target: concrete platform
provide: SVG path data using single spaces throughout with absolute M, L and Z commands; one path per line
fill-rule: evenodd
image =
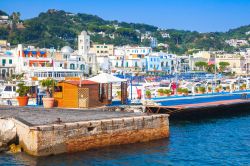
M 173 106 L 149 106 L 151 105 L 146 106 L 146 109 L 148 113 L 165 114 L 169 114 L 170 116 L 170 120 L 187 120 L 196 119 L 213 116 L 220 115 L 240 113 L 245 112 L 249 112 L 250 110 L 250 100 L 242 99 L 235 99 L 233 100 L 224 100 L 211 102 L 195 103 L 195 99 L 193 104 L 171 105 Z
M 99 120 L 104 119 L 120 118 L 131 117 L 144 116 L 147 114 L 141 113 L 117 112 L 113 111 L 107 111 L 107 108 L 103 107 L 104 108 L 88 109 L 67 109 L 57 108 L 49 109 L 45 109 L 41 107 L 20 107 L 4 106 L 0 106 L 0 117 L 9 118 L 13 118 L 21 120 L 26 123 L 26 125 L 30 126 L 45 125 L 57 123 L 59 117 L 61 122 L 61 123 L 65 123 L 83 121 Z
M 123 112 L 107 111 L 106 108 L 102 108 L 86 110 L 70 109 L 62 109 L 58 108 L 52 109 L 47 109 L 32 107 L 12 107 L 0 106 L 0 117 L 14 122 L 16 129 L 16 134 L 18 137 L 18 142 L 24 151 L 31 155 L 38 156 L 44 156 L 72 152 L 80 151 L 107 146 L 114 145 L 127 144 L 139 142 L 144 142 L 169 137 L 169 122 L 167 114 L 157 115 L 149 115 L 142 113 L 135 113 Z

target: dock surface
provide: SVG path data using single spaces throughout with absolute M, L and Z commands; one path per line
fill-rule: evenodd
M 4 106 L 0 106 L 0 117 L 5 118 L 13 118 L 18 119 L 30 126 L 45 125 L 57 123 L 59 117 L 62 124 L 63 123 L 68 123 L 82 121 L 88 121 L 106 119 L 118 118 L 133 117 L 144 116 L 147 114 L 141 113 L 119 112 L 112 111 L 108 111 L 104 108 L 88 109 L 89 110 L 83 109 L 62 109 L 60 108 L 46 109 L 39 107 L 16 107 Z
M 233 100 L 225 100 L 213 102 L 200 103 L 188 104 L 177 105 L 171 106 L 165 106 L 171 108 L 183 109 L 188 108 L 207 107 L 211 106 L 226 105 L 241 103 L 250 103 L 250 100 L 239 99 L 235 99 Z M 164 105 L 163 107 L 165 107 Z

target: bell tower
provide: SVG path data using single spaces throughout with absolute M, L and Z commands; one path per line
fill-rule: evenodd
M 80 35 L 78 35 L 78 50 L 79 54 L 83 56 L 87 54 L 89 52 L 90 46 L 90 36 L 86 34 L 88 33 L 86 31 L 82 31 Z

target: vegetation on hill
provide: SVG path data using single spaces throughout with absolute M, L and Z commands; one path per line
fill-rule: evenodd
M 225 40 L 233 38 L 240 39 L 249 39 L 250 36 L 245 34 L 250 30 L 250 25 L 230 30 L 224 33 L 220 32 L 202 33 L 194 31 L 188 31 L 171 29 L 161 30 L 155 26 L 144 24 L 113 21 L 108 21 L 94 15 L 84 14 L 79 13 L 75 14 L 67 12 L 61 10 L 59 11 L 51 9 L 46 12 L 42 12 L 36 17 L 31 19 L 23 20 L 19 20 L 20 16 L 19 12 L 13 13 L 10 17 L 14 25 L 12 27 L 0 26 L 0 39 L 6 39 L 13 45 L 20 43 L 32 45 L 39 47 L 49 47 L 60 48 L 65 45 L 69 45 L 75 49 L 77 46 L 77 35 L 83 30 L 88 31 L 91 36 L 91 41 L 98 43 L 114 44 L 116 46 L 129 44 L 134 45 L 149 46 L 150 44 L 149 38 L 141 41 L 141 36 L 148 33 L 153 37 L 157 38 L 158 43 L 163 43 L 168 45 L 168 48 L 160 47 L 155 48 L 155 50 L 167 51 L 178 54 L 191 53 L 200 50 L 224 50 L 229 52 L 236 50 L 225 43 Z M 25 28 L 19 28 L 15 25 L 22 21 Z M 169 37 L 162 37 L 163 33 L 171 35 Z M 5 15 L 6 13 L 0 10 L 0 14 Z

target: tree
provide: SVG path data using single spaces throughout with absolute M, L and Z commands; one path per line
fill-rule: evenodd
M 219 68 L 221 72 L 224 72 L 226 68 L 231 64 L 227 62 L 219 62 Z
M 202 61 L 199 61 L 195 63 L 195 66 L 199 68 L 199 70 L 203 70 L 204 71 L 207 66 L 207 63 Z
M 215 73 L 215 67 L 217 72 L 217 66 L 216 68 L 214 64 L 209 65 L 207 67 L 207 71 L 210 73 Z
M 21 14 L 19 13 L 21 12 L 13 12 L 11 16 L 10 17 L 12 21 L 13 25 L 14 30 L 15 29 L 17 24 L 18 22 L 19 24 Z

